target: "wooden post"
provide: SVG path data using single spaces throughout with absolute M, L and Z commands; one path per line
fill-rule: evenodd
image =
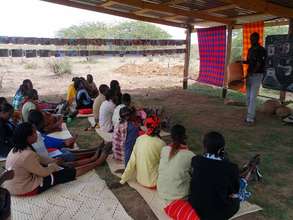
M 184 67 L 183 84 L 183 89 L 187 89 L 188 85 L 188 75 L 189 71 L 190 55 L 191 38 L 192 28 L 192 26 L 188 26 L 188 28 L 186 30 L 186 49 L 185 56 Z
M 226 55 L 225 59 L 225 63 L 224 82 L 224 86 L 222 92 L 222 98 L 226 98 L 228 86 L 228 66 L 230 62 L 230 58 L 232 46 L 232 30 L 233 26 L 231 25 L 227 25 L 227 31 L 228 29 L 227 38 Z
M 289 21 L 289 25 L 288 36 L 292 36 L 293 38 L 293 19 L 290 19 Z M 281 90 L 280 93 L 280 102 L 283 104 L 285 102 L 286 96 L 286 91 Z

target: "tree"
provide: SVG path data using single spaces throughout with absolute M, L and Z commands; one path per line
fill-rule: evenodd
M 171 35 L 164 30 L 159 27 L 152 24 L 136 21 L 132 21 L 128 22 L 124 22 L 117 25 L 113 26 L 112 30 L 111 28 L 113 38 L 120 39 L 170 39 Z
M 106 23 L 98 22 L 91 22 L 89 23 L 84 23 L 80 25 L 74 25 L 67 28 L 59 29 L 61 30 L 57 31 L 56 36 L 62 38 L 107 38 L 109 34 L 109 32 L 110 26 L 105 24 Z
M 57 37 L 66 38 L 95 38 L 118 39 L 170 39 L 171 35 L 159 27 L 155 25 L 142 22 L 138 21 L 132 21 L 126 22 L 119 23 L 115 25 L 111 24 L 107 24 L 100 22 L 94 22 L 84 23 L 80 25 L 74 25 L 70 27 L 59 30 L 56 34 Z
M 238 60 L 242 59 L 243 40 L 242 37 L 242 29 L 235 29 L 237 30 L 233 30 L 232 39 L 232 49 L 231 60 L 232 62 Z M 270 35 L 274 35 L 287 34 L 288 32 L 288 26 L 276 26 L 272 27 L 266 27 L 264 33 L 264 38 L 265 38 Z

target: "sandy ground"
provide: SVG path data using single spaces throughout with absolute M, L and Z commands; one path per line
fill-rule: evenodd
M 41 96 L 54 95 L 58 96 L 65 93 L 68 86 L 71 82 L 72 77 L 77 76 L 85 76 L 89 73 L 92 74 L 97 85 L 104 83 L 108 84 L 112 79 L 116 79 L 120 81 L 122 88 L 129 90 L 141 88 L 163 88 L 168 87 L 181 86 L 182 82 L 184 55 L 173 55 L 170 57 L 166 56 L 158 57 L 97 57 L 88 61 L 84 58 L 70 58 L 69 60 L 72 66 L 72 74 L 60 76 L 56 76 L 49 66 L 49 62 L 53 61 L 49 58 L 13 58 L 15 59 L 4 58 L 0 59 L 0 85 L 2 77 L 2 88 L 0 88 L 1 96 L 10 97 L 14 95 L 17 89 L 23 80 L 27 78 L 31 79 L 35 87 Z

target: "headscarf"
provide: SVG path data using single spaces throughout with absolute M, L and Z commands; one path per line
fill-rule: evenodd
M 147 118 L 146 119 L 144 123 L 144 124 L 146 128 L 146 134 L 149 135 L 153 135 L 155 131 L 159 128 L 160 123 L 160 119 L 155 115 L 153 115 Z

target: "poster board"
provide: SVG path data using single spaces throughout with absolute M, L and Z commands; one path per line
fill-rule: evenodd
M 266 37 L 266 48 L 267 52 L 266 71 L 263 82 L 263 87 L 270 89 L 286 91 L 293 92 L 293 37 L 289 38 L 288 35 L 272 35 Z

